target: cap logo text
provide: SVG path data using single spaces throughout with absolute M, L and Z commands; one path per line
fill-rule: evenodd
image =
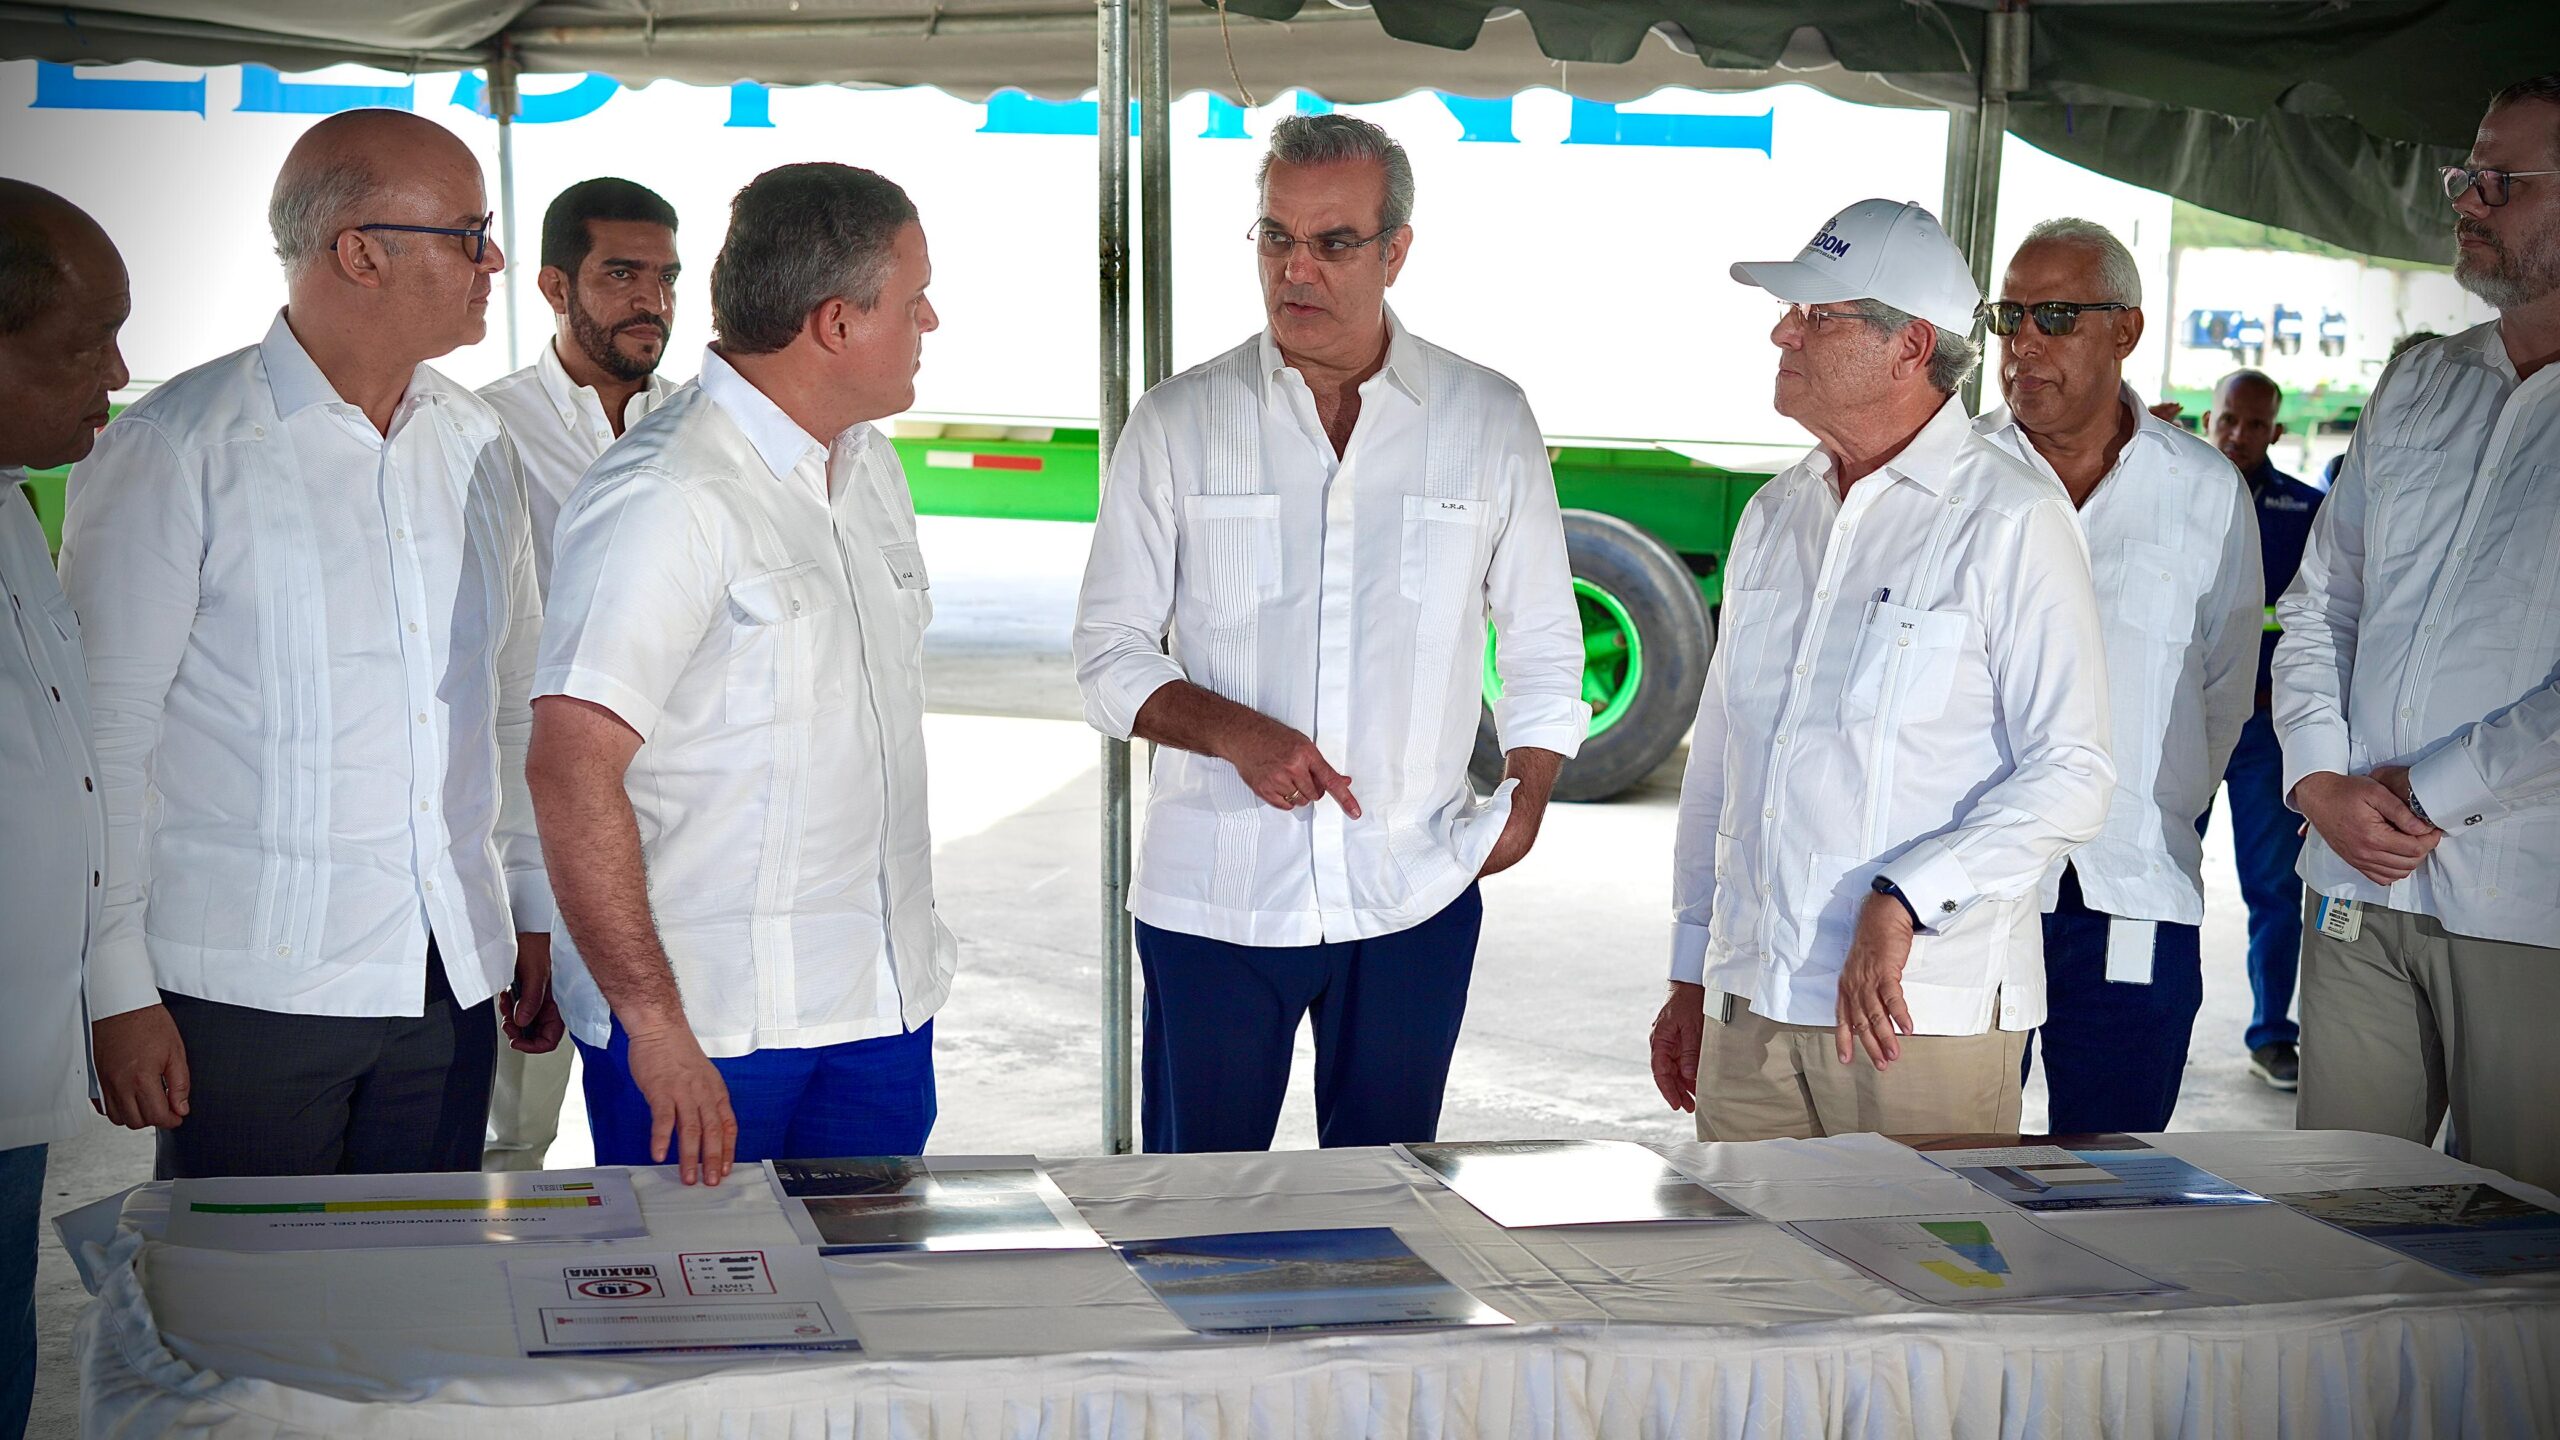
M 1835 259 L 1844 258 L 1853 243 L 1837 236 L 1834 232 L 1836 221 L 1827 224 L 1810 243 L 1810 248 L 1820 251 Z

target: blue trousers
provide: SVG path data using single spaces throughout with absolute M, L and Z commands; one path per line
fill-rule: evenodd
M 39 1228 L 48 1146 L 39 1144 L 0 1151 L 0 1440 L 20 1440 L 29 1416 L 36 1369 L 36 1320 L 34 1297 Z
M 1404 931 L 1360 941 L 1297 947 L 1246 946 L 1136 924 L 1136 946 L 1144 977 L 1142 1129 L 1145 1148 L 1152 1153 L 1249 1151 L 1269 1148 L 1286 1095 L 1297 1025 L 1312 1013 L 1315 1045 L 1314 1094 L 1320 1144 L 1332 1148 L 1435 1140 L 1449 1066 L 1460 1029 L 1482 917 L 1481 895 L 1474 885 L 1436 915 Z
M 932 1053 L 931 1020 L 906 1034 L 815 1048 L 764 1050 L 711 1062 L 723 1077 L 737 1124 L 736 1160 L 918 1155 L 923 1152 L 938 1112 Z M 649 1152 L 651 1109 L 629 1073 L 627 1036 L 616 1021 L 605 1048 L 578 1042 L 584 1062 L 583 1083 L 598 1165 L 645 1165 L 663 1163 Z M 671 1139 L 665 1163 L 673 1163 L 676 1141 Z
M 2299 1027 L 2291 1017 L 2303 935 L 2303 888 L 2295 868 L 2302 848 L 2301 818 L 2284 805 L 2282 753 L 2269 714 L 2261 710 L 2247 721 L 2226 771 L 2225 781 L 2233 820 L 2236 869 L 2248 916 L 2248 973 L 2253 995 L 2253 1014 L 2243 1042 L 2250 1051 L 2274 1043 L 2299 1043 Z M 2210 818 L 2199 819 L 2200 835 Z
M 2066 869 L 2056 910 L 2042 918 L 2049 1013 L 2022 1065 L 2022 1079 L 2040 1049 L 2046 1065 L 2050 1131 L 2055 1134 L 2166 1130 L 2177 1101 L 2192 1028 L 2202 997 L 2200 927 L 2164 922 L 2156 926 L 2150 984 L 2111 982 L 2104 975 L 2111 917 L 2087 908 L 2074 870 Z

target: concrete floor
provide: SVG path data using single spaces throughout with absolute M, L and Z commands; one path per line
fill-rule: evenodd
M 1079 722 L 1066 638 L 1085 531 L 1069 525 L 927 519 L 922 534 L 939 608 L 926 648 L 936 712 L 928 721 L 938 904 L 963 943 L 961 976 L 937 1024 L 941 1115 L 932 1146 L 948 1153 L 1092 1154 L 1100 1137 L 1099 739 Z M 1442 1127 L 1445 1138 L 1575 1137 L 1674 1140 L 1688 1137 L 1688 1118 L 1666 1111 L 1650 1082 L 1645 1037 L 1662 992 L 1680 755 L 1614 802 L 1553 808 L 1533 857 L 1487 885 L 1484 936 Z M 2174 1129 L 2254 1130 L 2290 1127 L 2293 1101 L 2249 1077 L 2240 1038 L 2249 1014 L 2243 911 L 2234 882 L 2227 819 L 2217 819 L 2207 845 L 2206 988 Z M 76 1397 L 67 1336 L 85 1299 L 67 1258 L 47 1235 L 39 1274 L 40 1370 L 31 1437 L 76 1435 Z M 54 1148 L 47 1178 L 49 1215 L 149 1178 L 151 1140 L 100 1123 Z M 1281 1123 L 1281 1147 L 1313 1145 L 1312 1112 L 1301 1080 Z M 588 1154 L 574 1091 L 552 1164 L 583 1164 Z M 2041 1079 L 2029 1084 L 2025 1128 L 2043 1125 Z M 1312 1069 L 1303 1034 L 1299 1072 Z

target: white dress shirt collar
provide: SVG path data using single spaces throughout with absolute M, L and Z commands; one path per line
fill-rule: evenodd
M 288 420 L 308 408 L 335 405 L 362 417 L 362 409 L 343 397 L 294 333 L 287 312 L 280 309 L 258 349 L 279 419 Z M 436 394 L 431 387 L 421 387 L 414 370 L 409 384 L 392 413 L 401 417 L 414 403 L 425 403 Z
M 602 392 L 581 384 L 570 375 L 557 353 L 557 337 L 541 345 L 535 371 L 544 394 L 563 425 L 574 431 L 580 424 L 579 409 L 582 396 L 593 402 L 599 415 L 603 413 Z M 617 429 L 623 433 L 665 398 L 673 387 L 653 372 L 626 402 Z M 606 416 L 609 423 L 617 417 Z
M 1389 307 L 1383 311 L 1388 340 L 1386 359 L 1374 380 L 1384 379 L 1419 407 L 1429 404 L 1429 378 L 1427 361 L 1421 347 Z M 1267 403 L 1286 409 L 1284 383 L 1294 370 L 1282 353 L 1268 325 L 1259 336 L 1260 370 L 1264 380 L 1264 397 Z M 1370 382 L 1363 382 L 1362 393 L 1367 395 Z
M 823 457 L 829 447 L 813 436 L 750 380 L 738 372 L 715 348 L 706 347 L 698 382 L 704 393 L 739 427 L 762 462 L 777 480 L 788 480 L 813 451 Z
M 1942 493 L 1953 461 L 1969 432 L 1970 421 L 1958 399 L 1950 395 L 1922 428 L 1904 446 L 1878 468 L 1849 487 L 1854 496 L 1861 485 L 1882 476 L 1884 483 L 1873 487 L 1879 491 L 1898 481 L 1909 481 L 1934 496 Z M 1824 448 L 1816 445 L 1805 457 L 1806 473 L 1838 497 L 1837 460 Z

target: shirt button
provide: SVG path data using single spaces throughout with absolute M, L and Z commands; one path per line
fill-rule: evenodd
M 94 785 L 92 777 L 84 776 L 84 791 L 94 792 Z
M 416 717 L 418 723 L 423 725 L 429 723 L 429 715 L 425 712 L 419 712 Z
M 2431 623 L 2423 626 L 2423 633 L 2431 635 L 2435 632 L 2436 626 Z
M 417 808 L 422 812 L 427 812 L 431 810 L 430 802 L 421 801 Z
M 276 954 L 280 957 L 289 957 L 291 953 L 291 947 L 279 945 L 276 949 Z
M 1763 818 L 1774 818 L 1775 812 L 1773 807 L 1764 807 L 1763 814 Z
M 1910 643 L 1910 637 L 1906 634 L 1897 636 L 1897 645 L 1907 647 Z
M 48 686 L 52 698 L 55 702 L 60 703 L 62 698 L 58 687 Z
M 1804 676 L 1808 670 L 1807 666 L 1800 664 L 1794 668 L 1794 673 L 1798 676 Z
M 1767 882 L 1763 882 L 1759 887 L 1760 893 L 1765 896 L 1771 893 L 1771 887 Z
M 1776 737 L 1776 743 L 1780 746 L 1785 746 L 1788 742 L 1788 736 L 1782 733 Z
M 428 880 L 423 882 L 422 888 L 426 891 L 433 892 L 436 888 L 436 883 L 432 880 Z
M 409 622 L 407 628 L 410 633 L 418 633 L 421 627 L 415 622 Z
M 253 438 L 262 440 L 265 436 L 265 431 L 263 425 L 253 426 Z
M 1826 589 L 1817 590 L 1817 600 L 1827 600 L 1829 598 L 1830 592 Z

